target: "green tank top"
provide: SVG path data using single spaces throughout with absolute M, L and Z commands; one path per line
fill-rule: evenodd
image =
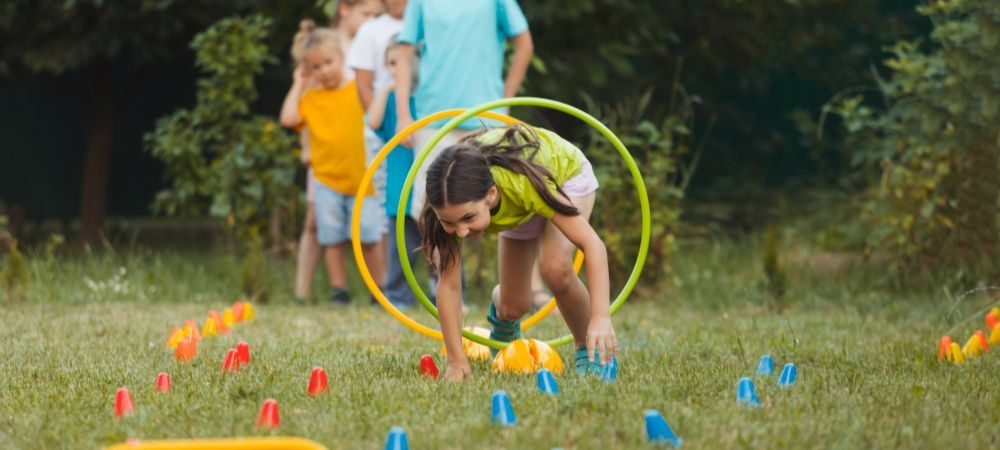
M 499 190 L 501 202 L 497 211 L 491 214 L 491 222 L 486 231 L 492 233 L 509 230 L 527 221 L 536 215 L 551 219 L 556 212 L 542 198 L 526 176 L 500 167 L 490 167 L 495 183 Z M 555 178 L 557 185 L 547 181 L 550 192 L 559 197 L 555 186 L 561 186 L 568 180 L 579 174 L 587 160 L 585 156 L 579 148 L 551 131 L 540 128 L 530 127 L 538 136 L 540 145 L 533 161 L 549 170 Z M 486 132 L 476 139 L 482 142 L 494 142 L 501 137 L 504 129 L 498 128 Z

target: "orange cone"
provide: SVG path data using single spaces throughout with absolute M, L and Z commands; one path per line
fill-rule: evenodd
M 200 342 L 202 340 L 201 335 L 198 330 L 197 323 L 193 320 L 187 319 L 184 323 L 184 332 L 191 336 L 193 336 L 196 342 Z
M 170 375 L 166 372 L 162 372 L 158 374 L 155 384 L 155 390 L 162 392 L 166 392 L 170 391 L 172 387 Z
M 946 335 L 941 338 L 939 346 L 939 351 L 938 356 L 939 360 L 943 359 L 949 356 L 948 354 L 952 341 L 951 337 Z
M 240 341 L 237 346 L 237 358 L 240 364 L 249 364 L 250 360 L 250 353 L 248 344 L 244 341 Z
M 307 392 L 309 396 L 318 396 L 326 393 L 329 391 L 327 374 L 322 367 L 315 367 L 312 372 Z
M 255 427 L 259 429 L 263 428 L 269 430 L 277 429 L 280 425 L 279 409 L 276 400 L 272 399 L 266 399 L 263 404 L 255 424 Z
M 197 342 L 192 338 L 185 338 L 180 341 L 175 351 L 175 359 L 182 362 L 190 361 L 192 359 L 197 355 Z
M 989 350 L 988 340 L 985 334 L 982 330 L 976 330 L 975 335 L 979 340 L 982 351 L 985 352 Z
M 238 372 L 240 363 L 237 357 L 237 349 L 229 349 L 225 357 L 224 361 L 222 365 L 222 370 L 229 372 Z
M 987 330 L 992 330 L 1000 321 L 1000 317 L 996 313 L 992 312 L 987 313 L 985 317 L 985 325 Z
M 212 309 L 209 313 L 210 317 L 214 318 L 219 333 L 228 335 L 230 332 L 227 327 L 219 313 Z
M 244 302 L 240 300 L 233 303 L 232 310 L 235 322 L 242 322 L 244 319 Z
M 134 413 L 132 398 L 128 389 L 123 387 L 118 389 L 117 388 L 114 405 L 114 413 L 116 417 L 122 417 Z

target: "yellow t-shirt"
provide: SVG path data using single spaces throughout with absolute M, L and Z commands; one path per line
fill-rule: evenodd
M 337 89 L 318 88 L 307 91 L 299 101 L 299 112 L 310 133 L 310 162 L 317 180 L 327 187 L 344 195 L 355 196 L 367 167 L 364 134 L 364 111 L 356 90 L 354 80 Z M 368 195 L 373 194 L 373 189 L 369 186 Z

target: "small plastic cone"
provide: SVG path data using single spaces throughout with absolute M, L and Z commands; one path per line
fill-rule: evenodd
M 993 328 L 990 332 L 988 340 L 988 344 L 993 345 L 1000 345 L 1000 326 L 998 326 Z
M 233 303 L 232 310 L 234 319 L 237 323 L 244 321 L 244 302 L 239 300 Z
M 512 426 L 516 424 L 516 417 L 508 394 L 504 390 L 499 390 L 494 393 L 492 397 L 492 410 L 491 419 L 493 423 L 503 426 Z
M 982 330 L 976 330 L 975 335 L 979 340 L 982 351 L 985 352 L 989 350 L 989 345 L 988 340 L 985 334 Z
M 226 326 L 220 314 L 214 310 L 209 311 L 209 316 L 214 318 L 219 333 L 228 335 L 230 332 Z
M 964 364 L 964 357 L 962 349 L 959 347 L 958 343 L 953 342 L 950 347 L 949 354 L 952 361 L 956 364 Z
M 941 338 L 939 345 L 939 349 L 938 358 L 939 360 L 949 358 L 948 353 L 951 345 L 953 341 L 949 336 L 946 335 Z
M 160 392 L 168 392 L 172 389 L 171 379 L 169 374 L 165 372 L 160 372 L 157 377 L 155 384 L 155 389 Z
M 167 341 L 167 344 L 170 349 L 176 349 L 178 345 L 179 341 L 185 337 L 183 328 L 178 327 L 174 327 L 174 329 Z
M 201 333 L 204 337 L 214 336 L 218 334 L 218 326 L 214 317 L 209 316 L 206 320 Z
M 779 376 L 778 385 L 786 387 L 794 384 L 796 380 L 797 376 L 797 369 L 794 363 L 786 363 L 782 371 Z
M 439 370 L 433 358 L 430 355 L 426 354 L 421 356 L 420 361 L 420 375 L 432 378 L 437 378 L 439 375 Z
M 761 359 L 758 364 L 758 367 L 756 373 L 757 376 L 767 376 L 771 375 L 775 372 L 774 363 L 771 355 L 766 354 L 761 357 Z
M 251 303 L 244 302 L 243 321 L 253 321 L 255 318 L 255 312 L 253 307 Z
M 244 341 L 240 341 L 236 347 L 237 353 L 237 357 L 240 364 L 250 364 L 250 352 L 248 344 Z
M 180 341 L 175 351 L 175 359 L 182 362 L 190 361 L 192 359 L 197 356 L 197 344 L 193 338 L 185 338 Z
M 280 425 L 279 407 L 275 399 L 268 399 L 264 401 L 255 424 L 255 428 L 271 430 L 276 429 L 281 426 Z
M 121 417 L 134 413 L 134 408 L 131 395 L 127 388 L 122 387 L 122 388 L 117 389 L 115 397 L 114 408 L 114 413 L 116 417 Z
M 384 450 L 409 450 L 409 447 L 406 433 L 404 429 L 400 427 L 392 427 L 389 432 Z
M 673 431 L 666 422 L 659 411 L 655 410 L 648 410 L 644 412 L 647 441 L 654 444 L 664 444 L 671 447 L 680 447 L 683 441 Z
M 185 321 L 184 328 L 185 334 L 188 336 L 193 336 L 198 343 L 202 340 L 201 335 L 199 332 L 198 327 L 195 321 L 189 319 Z
M 325 394 L 329 391 L 327 374 L 322 367 L 315 367 L 312 372 L 307 392 L 309 396 L 317 396 Z
M 743 377 L 738 380 L 737 392 L 737 396 L 736 400 L 738 404 L 744 403 L 756 407 L 760 406 L 759 400 L 752 380 L 748 377 Z
M 990 309 L 989 313 L 993 313 L 995 315 L 999 318 L 1000 318 L 1000 307 L 994 307 Z
M 222 370 L 229 372 L 238 372 L 240 364 L 237 355 L 237 349 L 229 349 L 225 357 L 224 361 L 222 365 Z
M 537 374 L 536 384 L 539 391 L 551 395 L 555 395 L 559 393 L 559 388 L 550 370 L 542 368 L 544 369 L 539 370 Z
M 996 313 L 992 312 L 987 313 L 985 317 L 985 326 L 987 330 L 992 330 L 1000 321 L 1000 317 Z
M 226 308 L 223 312 L 222 316 L 222 320 L 224 327 L 232 327 L 236 323 L 234 314 L 231 308 Z
M 983 351 L 980 340 L 977 335 L 972 335 L 966 343 L 962 348 L 962 352 L 964 357 L 975 357 L 980 355 Z

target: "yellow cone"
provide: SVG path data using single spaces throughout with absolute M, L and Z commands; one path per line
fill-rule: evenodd
M 231 308 L 226 308 L 222 315 L 222 321 L 226 328 L 232 327 L 236 322 L 233 312 Z
M 171 335 L 168 340 L 168 347 L 172 349 L 176 349 L 178 347 L 179 341 L 185 337 L 184 330 L 178 327 L 175 327 Z
M 211 316 L 206 319 L 205 323 L 201 332 L 202 336 L 206 337 L 210 336 L 214 336 L 218 334 L 218 326 L 214 317 Z
M 992 346 L 993 345 L 1000 345 L 1000 326 L 995 326 L 990 332 L 988 340 L 988 344 Z
M 964 364 L 964 357 L 961 349 L 957 343 L 951 343 L 950 349 L 948 353 L 949 357 L 949 360 L 953 361 L 956 364 Z
M 464 351 L 467 357 L 473 360 L 481 361 L 486 360 L 490 357 L 490 349 L 486 346 L 465 338 L 462 339 Z M 465 327 L 464 330 L 485 338 L 489 338 L 489 330 L 481 327 Z M 442 344 L 441 351 L 441 355 L 447 355 L 446 347 Z
M 243 321 L 251 321 L 255 319 L 255 312 L 252 304 L 248 302 L 243 302 Z

